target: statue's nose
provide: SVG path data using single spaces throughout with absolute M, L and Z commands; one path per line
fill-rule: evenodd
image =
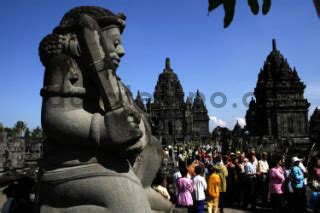
M 123 57 L 125 55 L 125 51 L 122 45 L 118 45 L 116 49 L 116 52 L 119 57 Z

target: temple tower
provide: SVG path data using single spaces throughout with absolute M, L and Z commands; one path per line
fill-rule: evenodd
M 165 67 L 163 71 L 159 76 L 155 89 L 154 96 L 154 102 L 149 104 L 147 108 L 151 115 L 151 120 L 154 127 L 153 132 L 162 142 L 162 144 L 187 143 L 190 141 L 194 141 L 206 143 L 210 139 L 209 126 L 209 119 L 208 112 L 199 91 L 198 90 L 193 101 L 191 97 L 188 97 L 184 102 L 184 93 L 177 75 L 174 73 L 170 63 L 170 59 L 166 58 Z
M 137 106 L 143 111 L 146 112 L 146 110 L 145 106 L 141 97 L 140 91 L 138 91 L 136 98 L 134 101 Z
M 317 107 L 314 111 L 310 118 L 309 125 L 309 127 L 310 139 L 312 143 L 316 143 L 316 147 L 315 145 L 314 150 L 319 150 L 320 146 L 320 109 Z
M 171 67 L 169 58 L 166 58 L 165 67 L 163 71 L 159 76 L 157 83 L 155 87 L 154 97 L 154 101 L 151 112 L 152 119 L 157 127 L 157 132 L 156 130 L 155 135 L 159 137 L 163 144 L 182 143 L 184 142 L 185 116 L 185 110 L 184 93 L 178 77 Z
M 194 100 L 192 108 L 193 120 L 193 134 L 197 137 L 201 138 L 201 140 L 210 136 L 209 131 L 209 120 L 208 111 L 206 107 L 200 94 L 199 90 L 197 90 L 196 96 Z
M 248 128 L 250 135 L 263 137 L 269 141 L 269 143 L 276 143 L 276 141 L 289 140 L 294 144 L 297 149 L 300 148 L 305 150 L 309 144 L 308 133 L 308 109 L 310 104 L 308 102 L 304 97 L 304 90 L 306 86 L 304 84 L 300 79 L 295 68 L 292 69 L 289 65 L 286 59 L 277 48 L 276 41 L 274 38 L 272 41 L 272 50 L 268 56 L 258 76 L 258 80 L 254 91 L 255 99 L 251 101 L 246 117 Z
M 186 134 L 190 136 L 192 136 L 193 128 L 193 120 L 192 103 L 192 99 L 188 97 L 186 101 L 185 115 L 186 123 Z

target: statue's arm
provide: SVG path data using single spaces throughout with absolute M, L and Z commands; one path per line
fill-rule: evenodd
M 42 90 L 43 101 L 42 110 L 42 126 L 49 139 L 56 141 L 57 143 L 67 141 L 69 145 L 84 146 L 98 146 L 104 149 L 112 149 L 123 148 L 130 146 L 142 136 L 139 126 L 141 118 L 139 114 L 126 107 L 121 108 L 102 114 L 99 112 L 97 100 L 92 102 L 89 96 L 94 96 L 93 91 L 98 91 L 91 88 L 90 93 L 83 85 L 83 74 L 74 59 L 68 56 L 61 55 L 55 57 L 47 64 L 45 73 L 44 86 Z M 90 82 L 90 78 L 85 80 Z
M 62 55 L 53 57 L 46 66 L 44 81 L 44 86 L 41 92 L 43 98 L 41 123 L 42 121 L 42 126 L 49 139 L 54 141 L 57 143 L 69 143 L 67 145 L 88 146 L 92 146 L 92 140 L 88 140 L 90 138 L 94 139 L 92 133 L 92 125 L 98 125 L 95 123 L 100 123 L 101 116 L 100 113 L 90 112 L 89 110 L 85 110 L 84 103 L 88 92 L 83 85 L 83 75 L 80 69 L 74 59 L 68 56 Z M 98 132 L 98 129 L 93 131 Z M 100 142 L 93 140 L 96 143 Z

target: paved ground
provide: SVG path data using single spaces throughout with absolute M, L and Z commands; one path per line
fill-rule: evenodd
M 224 208 L 224 213 L 243 213 L 247 212 L 250 213 L 248 212 L 263 213 L 271 213 L 272 211 L 272 210 L 268 208 L 264 208 L 256 207 L 258 208 L 254 211 L 245 211 L 239 208 L 232 206 L 225 205 L 228 207 L 226 208 Z M 178 208 L 173 212 L 178 213 L 187 213 L 187 209 L 180 209 Z M 206 206 L 204 212 L 205 213 L 207 213 L 208 212 L 206 208 Z M 220 212 L 219 210 L 218 212 Z
M 225 208 L 224 211 L 224 213 L 242 213 L 247 212 L 251 212 L 253 211 L 244 211 L 239 209 Z M 175 210 L 174 213 L 187 213 L 187 210 Z M 270 212 L 272 211 L 268 211 L 260 210 L 259 209 L 255 211 L 254 212 L 261 213 Z M 204 211 L 204 213 L 207 213 L 207 211 Z

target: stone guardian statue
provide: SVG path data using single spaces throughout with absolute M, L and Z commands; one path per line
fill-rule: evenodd
M 39 190 L 37 196 L 37 212 L 46 213 L 64 213 L 113 212 L 118 213 L 172 212 L 172 204 L 151 188 L 151 184 L 161 164 L 161 146 L 159 141 L 152 136 L 148 116 L 135 105 L 130 92 L 121 81 L 117 75 L 116 70 L 125 52 L 121 42 L 121 34 L 124 30 L 126 17 L 122 14 L 115 14 L 108 10 L 100 7 L 87 6 L 74 8 L 65 14 L 59 26 L 41 41 L 39 51 L 41 61 L 45 67 L 44 85 L 40 92 L 43 98 L 42 107 L 42 126 L 47 138 L 44 144 L 43 156 L 39 178 Z

